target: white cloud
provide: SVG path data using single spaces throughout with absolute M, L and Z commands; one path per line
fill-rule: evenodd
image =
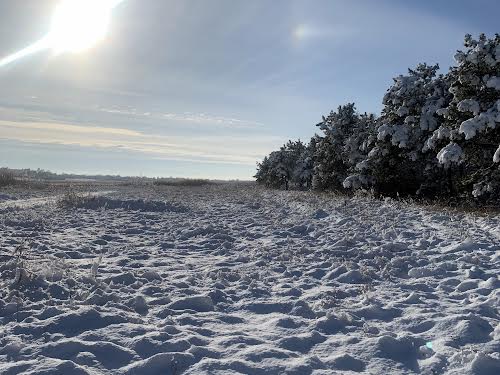
M 252 165 L 280 143 L 281 139 L 276 137 L 260 136 L 194 136 L 182 135 L 168 136 L 153 134 L 148 134 L 134 130 L 94 126 L 85 126 L 62 123 L 26 121 L 6 121 L 0 120 L 0 139 L 13 140 L 23 142 L 46 144 L 73 145 L 102 148 L 112 150 L 124 150 L 148 155 L 154 158 L 200 162 Z
M 145 111 L 138 110 L 137 108 L 127 107 L 99 107 L 98 109 L 103 112 L 120 115 L 149 118 L 159 120 L 186 122 L 203 125 L 210 125 L 219 127 L 240 128 L 255 128 L 264 127 L 264 124 L 256 121 L 247 120 L 229 117 L 219 116 L 211 114 L 190 112 L 178 113 L 168 113 Z

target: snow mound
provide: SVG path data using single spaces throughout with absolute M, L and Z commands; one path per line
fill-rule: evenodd
M 419 347 L 425 343 L 421 340 L 408 336 L 397 338 L 390 336 L 382 336 L 377 340 L 376 351 L 375 355 L 378 357 L 390 359 L 403 364 L 412 369 L 418 369 L 418 362 L 417 360 L 419 352 Z
M 490 340 L 490 335 L 493 331 L 493 328 L 488 321 L 480 317 L 473 315 L 471 315 L 462 320 L 458 321 L 454 329 L 455 333 L 458 337 L 457 336 L 457 341 L 461 344 L 477 343 L 486 342 Z
M 188 297 L 182 298 L 172 302 L 168 307 L 173 310 L 192 310 L 198 312 L 206 312 L 213 311 L 215 307 L 212 299 L 208 296 L 192 296 Z
M 129 375 L 155 375 L 159 374 L 166 375 L 177 375 L 187 368 L 187 367 L 195 362 L 194 356 L 186 353 L 160 353 L 141 361 L 136 362 L 128 366 L 121 369 L 121 373 Z
M 74 336 L 86 331 L 103 328 L 115 324 L 126 323 L 132 321 L 121 314 L 116 314 L 102 313 L 93 308 L 88 308 L 84 307 L 74 312 L 69 312 L 65 313 L 39 321 L 37 324 L 26 323 L 22 323 L 17 326 L 14 331 L 18 334 L 35 334 L 41 332 L 54 333 L 63 331 L 68 336 Z
M 317 331 L 313 331 L 309 333 L 288 337 L 280 340 L 279 345 L 280 347 L 288 350 L 297 352 L 306 353 L 310 351 L 315 345 L 325 341 L 327 339 Z
M 325 211 L 321 209 L 319 209 L 313 214 L 313 218 L 316 219 L 323 219 L 329 216 L 329 214 Z
M 136 354 L 134 351 L 124 348 L 112 343 L 100 341 L 101 342 L 92 342 L 75 339 L 64 339 L 42 346 L 40 353 L 47 357 L 71 360 L 81 353 L 92 353 L 92 359 L 97 361 L 107 369 L 112 369 L 124 366 L 129 363 L 135 358 Z
M 346 321 L 332 314 L 325 317 L 318 319 L 315 325 L 316 329 L 321 332 L 329 334 L 334 334 L 344 329 L 346 325 Z
M 470 365 L 470 369 L 473 375 L 495 375 L 500 373 L 500 359 L 483 353 L 478 353 L 472 361 Z
M 343 371 L 347 371 L 360 372 L 364 371 L 366 365 L 363 361 L 359 360 L 348 354 L 344 354 L 334 358 L 330 362 L 332 367 L 337 370 Z

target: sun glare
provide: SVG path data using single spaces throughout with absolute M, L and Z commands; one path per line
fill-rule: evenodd
M 111 12 L 114 5 L 112 1 L 98 0 L 64 0 L 55 10 L 52 21 L 51 29 L 47 37 L 50 48 L 57 52 L 80 52 L 92 47 L 99 42 L 104 39 L 107 33 L 111 16 Z
M 8 65 L 25 57 L 41 51 L 51 49 L 57 53 L 72 52 L 80 52 L 92 47 L 104 39 L 107 33 L 112 11 L 116 6 L 124 0 L 62 0 L 56 8 L 52 20 L 51 28 L 48 34 L 38 41 L 19 51 L 0 59 L 0 67 Z
M 300 40 L 306 38 L 309 33 L 309 29 L 304 25 L 298 25 L 293 31 L 293 35 L 296 39 Z

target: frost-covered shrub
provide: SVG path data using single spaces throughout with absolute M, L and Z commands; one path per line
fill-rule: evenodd
M 437 152 L 439 162 L 446 168 L 450 169 L 452 183 L 457 192 L 477 197 L 500 196 L 500 172 L 499 168 L 500 154 L 500 35 L 496 35 L 494 39 L 488 39 L 482 33 L 477 41 L 469 35 L 465 36 L 465 50 L 456 52 L 455 59 L 458 65 L 450 69 L 447 79 L 450 83 L 449 92 L 453 95 L 450 104 L 439 112 L 443 119 L 442 124 L 427 141 L 426 148 Z

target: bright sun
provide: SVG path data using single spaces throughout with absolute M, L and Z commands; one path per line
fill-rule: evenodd
M 87 49 L 93 46 L 105 38 L 110 20 L 112 9 L 116 6 L 119 1 L 115 0 L 63 0 L 57 7 L 52 19 L 51 29 L 49 33 L 46 37 L 46 41 L 51 49 L 59 53 L 66 52 L 79 52 Z
M 124 0 L 61 0 L 54 13 L 50 31 L 46 36 L 32 44 L 12 54 L 0 59 L 0 67 L 4 67 L 32 54 L 42 51 L 51 49 L 57 53 L 72 52 L 80 52 L 92 47 L 99 42 L 104 39 L 107 33 L 112 11 L 116 6 Z

